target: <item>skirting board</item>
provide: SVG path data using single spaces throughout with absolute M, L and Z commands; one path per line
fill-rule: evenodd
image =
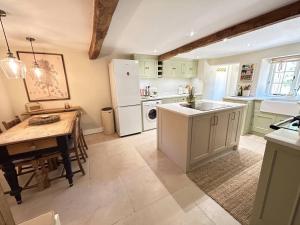
M 84 135 L 87 135 L 99 133 L 103 132 L 104 128 L 103 130 L 103 127 L 98 127 L 100 128 L 88 129 L 87 129 L 83 131 Z

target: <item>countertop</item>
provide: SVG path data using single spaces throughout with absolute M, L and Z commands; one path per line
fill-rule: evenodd
M 236 96 L 227 96 L 222 99 L 230 100 L 234 100 L 247 101 L 251 101 L 256 100 L 256 97 L 250 97 Z
M 148 96 L 146 97 L 147 96 L 143 97 L 142 95 L 141 100 L 141 101 L 145 101 L 158 100 L 171 98 L 175 98 L 184 97 L 188 96 L 188 94 L 160 94 L 162 95 L 158 95 L 153 97 Z M 200 96 L 203 94 L 199 93 L 195 93 L 195 96 Z
M 272 142 L 285 146 L 295 149 L 300 151 L 300 136 L 297 131 L 295 131 L 284 129 L 281 129 L 274 131 L 266 135 L 265 136 L 264 138 L 268 141 Z
M 223 104 L 228 106 L 230 107 L 216 109 L 208 111 L 202 111 L 190 108 L 184 107 L 180 105 L 182 103 L 177 103 L 163 104 L 156 106 L 159 108 L 157 109 L 162 109 L 174 112 L 180 114 L 184 116 L 191 117 L 201 115 L 218 112 L 228 110 L 236 109 L 241 108 L 246 106 L 245 104 L 241 104 L 228 102 L 220 101 L 205 100 L 201 100 L 196 102 L 207 102 L 212 103 Z
M 294 99 L 294 97 L 280 97 L 264 96 L 251 96 L 247 97 L 241 96 L 227 96 L 222 99 L 230 100 L 234 100 L 247 101 L 251 101 L 255 100 L 260 101 L 267 100 L 282 101 L 299 102 L 300 102 L 298 98 Z

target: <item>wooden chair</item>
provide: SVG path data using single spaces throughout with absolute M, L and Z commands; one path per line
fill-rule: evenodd
M 77 161 L 79 168 L 79 170 L 75 171 L 73 171 L 74 174 L 77 173 L 81 172 L 83 176 L 84 174 L 85 176 L 85 172 L 81 162 L 81 158 L 82 160 L 83 158 L 84 162 L 86 161 L 84 151 L 83 153 L 83 149 L 80 143 L 80 132 L 79 119 L 77 116 L 75 123 L 74 129 L 73 130 L 72 137 L 73 138 L 69 139 L 69 145 L 68 145 L 71 161 Z M 63 167 L 63 169 L 60 177 L 64 177 L 64 173 L 65 171 Z M 53 178 L 56 179 L 58 178 Z
M 19 116 L 14 116 L 16 117 L 12 120 L 7 122 L 6 121 L 2 121 L 2 123 L 6 130 L 10 129 L 11 128 L 20 123 L 21 123 L 21 118 L 20 120 Z
M 79 125 L 80 137 L 80 141 L 82 148 L 83 146 L 84 153 L 86 158 L 88 158 L 88 156 L 86 150 L 88 150 L 88 147 L 84 137 L 82 128 L 81 127 L 81 112 L 78 112 L 77 116 L 79 119 Z

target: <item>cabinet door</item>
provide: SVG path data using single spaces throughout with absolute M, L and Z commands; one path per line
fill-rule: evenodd
M 196 76 L 197 72 L 197 64 L 198 66 L 197 62 L 193 61 L 188 61 L 183 63 L 182 64 L 182 77 L 185 78 L 192 78 Z
M 223 111 L 225 112 L 220 112 L 215 114 L 214 117 L 214 133 L 213 138 L 211 144 L 212 145 L 211 147 L 212 151 L 220 151 L 226 149 L 226 145 L 228 129 L 229 118 L 230 116 L 230 111 Z
M 146 62 L 145 60 L 144 69 L 145 73 L 144 73 L 146 77 L 152 78 L 156 78 L 156 61 L 152 60 L 147 60 Z
M 180 73 L 178 63 L 175 61 L 170 60 L 166 60 L 163 64 L 163 76 L 169 78 L 174 78 L 178 77 L 178 73 Z
M 157 64 L 156 60 L 148 59 L 142 59 L 140 60 L 139 61 L 139 74 L 141 78 L 156 78 L 157 76 Z
M 240 135 L 239 131 L 239 127 L 241 116 L 242 110 L 237 110 L 232 112 L 231 112 L 229 116 L 228 134 L 227 137 L 227 147 L 231 147 L 237 145 L 239 140 L 239 135 Z
M 210 150 L 210 139 L 212 135 L 212 130 L 213 116 L 210 114 L 206 115 L 205 115 L 193 118 L 192 127 L 191 153 L 190 156 L 191 163 L 194 163 L 204 158 L 209 154 Z
M 254 114 L 253 125 L 252 130 L 255 132 L 263 134 L 266 134 L 272 131 L 270 127 L 271 124 L 275 123 L 275 117 L 274 115 L 270 115 L 265 113 L 256 113 Z

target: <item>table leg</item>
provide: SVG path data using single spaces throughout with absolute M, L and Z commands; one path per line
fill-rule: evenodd
M 21 193 L 22 188 L 19 185 L 18 181 L 17 174 L 14 164 L 12 162 L 8 162 L 2 165 L 4 173 L 4 176 L 10 187 L 11 188 L 10 195 L 15 197 L 16 200 L 18 204 L 22 204 Z
M 62 137 L 58 137 L 57 139 L 59 150 L 61 153 L 63 160 L 64 167 L 66 172 L 66 178 L 68 179 L 70 187 L 71 186 L 73 186 L 73 174 L 71 166 L 71 161 L 69 155 L 68 145 L 68 141 L 67 136 L 60 136 Z
M 10 194 L 12 196 L 14 196 L 18 204 L 22 204 L 21 193 L 22 188 L 19 186 L 17 174 L 15 167 L 10 158 L 7 150 L 5 146 L 0 146 L 0 160 L 2 165 L 2 169 L 4 173 L 4 176 L 11 189 Z

